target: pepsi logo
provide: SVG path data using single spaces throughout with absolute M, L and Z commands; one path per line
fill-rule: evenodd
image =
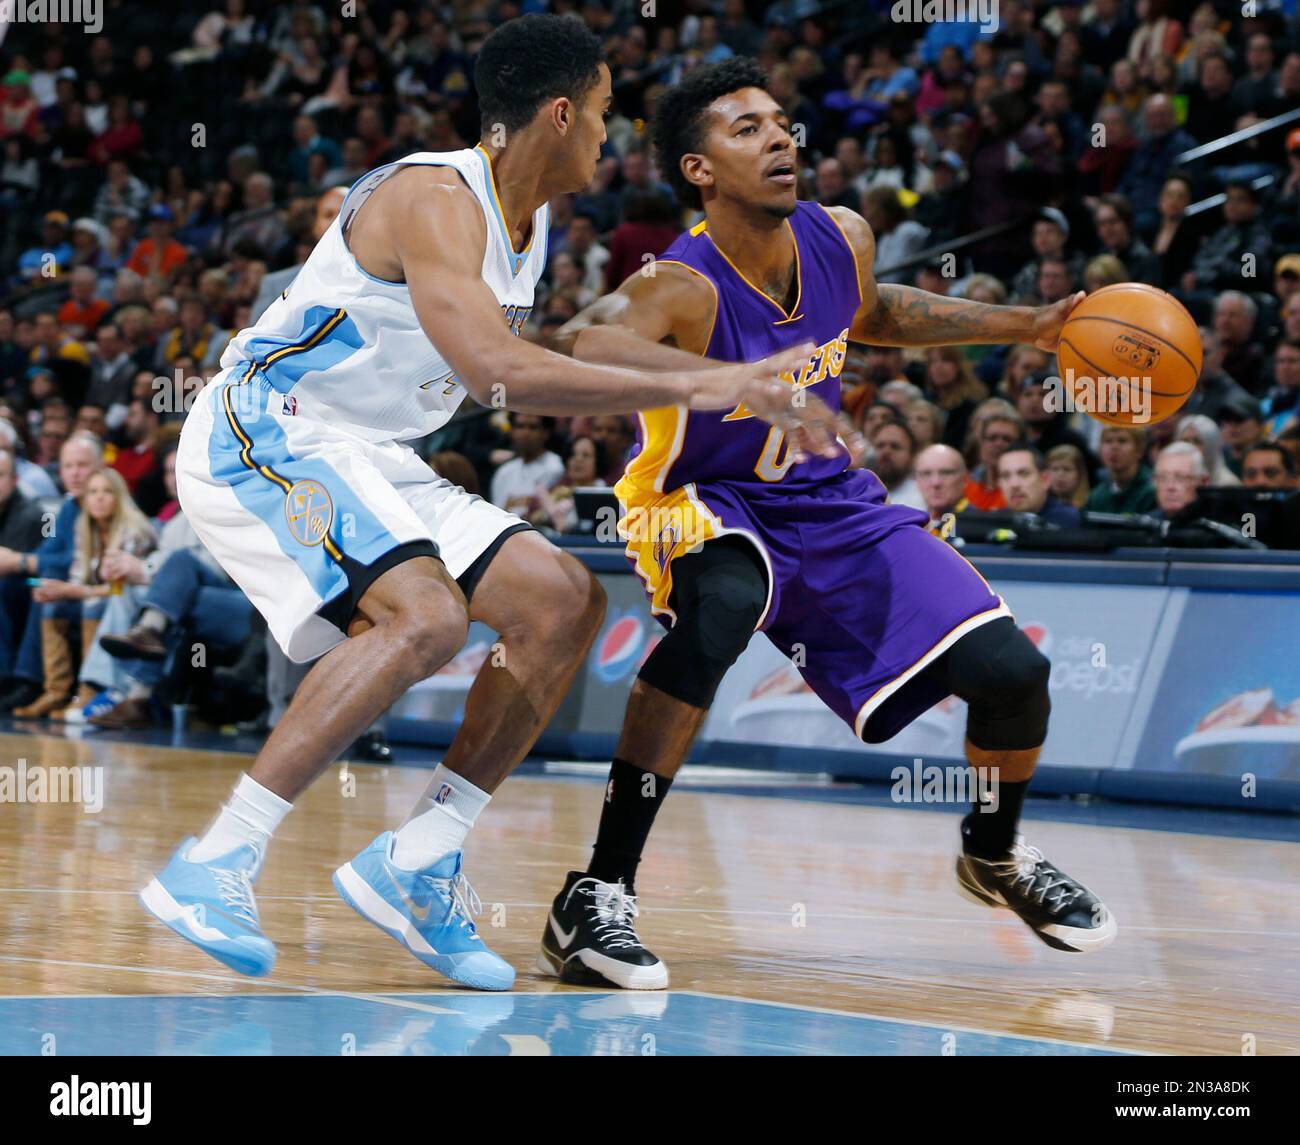
M 625 677 L 638 667 L 640 652 L 645 639 L 643 619 L 634 613 L 625 613 L 615 618 L 602 633 L 597 643 L 594 667 L 597 677 L 607 683 L 613 683 Z
M 1038 651 L 1045 655 L 1049 655 L 1052 643 L 1051 631 L 1043 623 L 1031 622 L 1020 625 L 1021 629 L 1030 640 Z
M 653 631 L 645 643 L 637 664 L 638 671 L 643 667 L 646 661 L 662 639 L 665 634 L 661 631 Z

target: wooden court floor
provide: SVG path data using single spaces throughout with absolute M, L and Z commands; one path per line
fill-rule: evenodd
M 957 815 L 677 790 L 666 802 L 640 876 L 641 936 L 670 965 L 673 990 L 1123 1051 L 1204 1054 L 1300 1054 L 1300 894 L 1300 846 L 1290 843 L 1042 822 L 1028 824 L 1029 840 L 1106 899 L 1119 921 L 1119 939 L 1094 956 L 1060 954 L 1039 943 L 1011 914 L 983 910 L 956 896 L 952 875 Z M 303 798 L 278 833 L 257 888 L 264 928 L 278 946 L 279 962 L 268 980 L 244 979 L 211 961 L 145 915 L 134 896 L 184 835 L 200 832 L 249 760 L 238 755 L 42 736 L 1 735 L 0 767 L 102 766 L 103 806 L 94 814 L 75 803 L 0 803 L 0 999 L 104 995 L 220 995 L 315 991 L 370 995 L 439 992 L 448 984 L 352 913 L 329 884 L 332 869 L 402 818 L 428 778 L 419 768 L 333 767 Z M 545 912 L 566 871 L 584 864 L 600 808 L 600 786 L 590 782 L 521 776 L 506 781 L 470 838 L 466 869 L 486 908 L 478 923 L 486 941 L 516 966 L 522 993 L 570 992 L 533 970 Z

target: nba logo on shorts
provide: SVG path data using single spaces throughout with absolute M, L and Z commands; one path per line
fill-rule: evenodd
M 439 805 L 444 805 L 450 797 L 452 792 L 451 784 L 443 783 L 434 797 L 433 802 Z

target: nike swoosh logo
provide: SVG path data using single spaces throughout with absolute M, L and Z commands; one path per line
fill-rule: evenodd
M 423 909 L 419 909 L 394 878 L 390 869 L 385 865 L 384 870 L 399 898 L 416 921 L 422 922 L 427 920 L 433 904 L 431 900 Z
M 1001 905 L 1009 906 L 1008 900 L 996 889 L 987 887 L 972 873 L 968 871 L 965 875 L 963 880 L 970 891 L 996 900 Z
M 553 932 L 563 948 L 567 948 L 572 943 L 573 939 L 577 932 L 578 928 L 574 927 L 568 934 L 560 927 L 553 913 L 550 916 L 550 924 Z

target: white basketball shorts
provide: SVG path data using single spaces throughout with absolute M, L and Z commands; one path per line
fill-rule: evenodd
M 437 475 L 411 448 L 396 442 L 372 443 L 335 424 L 297 415 L 294 399 L 276 390 L 258 374 L 243 382 L 237 366 L 218 375 L 197 396 L 183 426 L 175 467 L 179 504 L 203 543 L 266 619 L 273 636 L 290 659 L 301 662 L 320 656 L 343 640 L 355 606 L 354 587 L 374 580 L 374 571 L 415 555 L 438 555 L 452 577 L 458 578 L 507 531 L 526 527 L 520 519 Z

